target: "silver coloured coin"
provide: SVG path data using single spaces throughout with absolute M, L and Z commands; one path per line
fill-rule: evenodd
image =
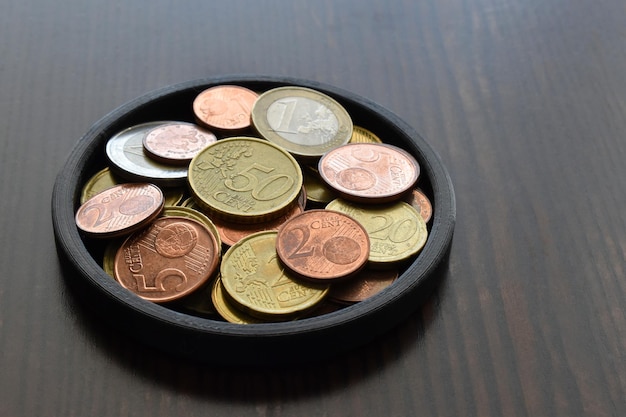
M 111 164 L 111 168 L 120 176 L 131 181 L 149 181 L 161 186 L 175 186 L 183 184 L 186 180 L 188 171 L 186 166 L 167 165 L 155 161 L 148 156 L 144 150 L 143 141 L 146 134 L 156 127 L 173 122 L 169 121 L 161 121 L 139 124 L 126 129 L 118 133 L 108 140 L 106 147 L 106 154 Z

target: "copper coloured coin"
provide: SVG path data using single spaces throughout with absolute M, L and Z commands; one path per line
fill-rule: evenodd
M 276 244 L 276 251 L 284 266 L 293 272 L 305 278 L 316 280 L 335 280 L 348 277 L 358 272 L 368 261 L 370 244 L 368 234 L 362 225 L 348 215 L 330 210 L 319 209 L 306 211 L 290 219 L 279 229 Z
M 162 192 L 157 186 L 147 183 L 125 183 L 107 189 L 95 195 L 80 206 L 75 215 L 75 221 L 78 228 L 87 235 L 98 238 L 109 238 L 129 234 L 144 226 L 158 216 L 164 205 L 164 197 Z
M 215 128 L 221 130 L 241 130 L 250 126 L 251 122 L 251 110 L 258 96 L 258 94 L 253 91 L 243 87 L 232 85 L 221 85 L 209 88 L 197 95 L 193 102 L 193 111 L 196 118 L 200 123 L 210 128 Z
M 183 297 L 202 287 L 216 272 L 219 261 L 219 253 L 216 240 L 211 232 L 202 224 L 192 219 L 181 217 L 161 217 L 154 221 L 149 227 L 132 235 L 122 244 L 115 257 L 115 278 L 121 285 L 144 299 L 158 303 L 169 302 Z
M 366 268 L 353 278 L 333 285 L 329 293 L 329 297 L 336 302 L 343 304 L 351 304 L 363 301 L 373 296 L 389 286 L 396 280 L 399 274 L 397 269 L 386 269 L 378 270 Z
M 192 123 L 180 122 L 174 122 L 158 126 L 149 131 L 143 138 L 143 145 L 145 150 L 150 157 L 160 162 L 179 165 L 185 165 L 201 150 L 208 145 L 217 141 L 216 136 L 211 132 Z
M 432 205 L 429 198 L 425 195 L 423 191 L 417 188 L 410 193 L 405 196 L 404 201 L 406 202 L 416 209 L 427 224 L 429 222 L 432 216 Z
M 365 203 L 381 203 L 396 200 L 413 187 L 419 177 L 420 171 L 419 165 L 415 158 L 407 152 L 397 147 L 388 144 L 368 143 L 355 143 L 345 145 L 330 151 L 321 158 L 318 165 L 320 175 L 325 182 L 345 199 Z
M 276 219 L 261 223 L 246 224 L 230 222 L 218 218 L 214 218 L 213 221 L 219 233 L 222 242 L 230 247 L 245 237 L 261 231 L 278 230 L 287 220 L 303 212 L 303 208 L 299 201 L 297 204 L 292 204 L 292 207 L 283 215 Z

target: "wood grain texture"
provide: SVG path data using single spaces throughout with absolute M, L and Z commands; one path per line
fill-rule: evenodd
M 540 0 L 351 1 L 241 1 L 219 2 L 59 1 L 3 1 L 0 17 L 0 208 L 0 260 L 0 416 L 203 416 L 411 416 L 626 416 L 626 238 L 626 81 L 626 10 L 622 1 Z M 393 111 L 427 138 L 449 169 L 457 196 L 457 223 L 449 261 L 439 284 L 421 310 L 393 331 L 364 347 L 319 366 L 259 371 L 209 368 L 170 357 L 119 337 L 119 332 L 96 319 L 67 285 L 55 249 L 49 212 L 53 180 L 75 142 L 95 121 L 126 101 L 166 85 L 208 76 L 243 73 L 285 75 L 325 82 L 369 98 Z

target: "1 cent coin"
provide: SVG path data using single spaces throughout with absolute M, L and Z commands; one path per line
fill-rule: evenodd
M 99 238 L 109 238 L 129 234 L 145 225 L 157 217 L 163 208 L 164 204 L 163 193 L 156 185 L 145 183 L 124 183 L 107 189 L 93 196 L 79 207 L 75 215 L 75 221 L 78 228 L 88 236 Z
M 388 144 L 368 143 L 353 143 L 334 149 L 323 156 L 319 161 L 318 168 L 320 175 L 325 182 L 345 199 L 366 203 L 380 203 L 392 201 L 398 199 L 412 187 L 418 179 L 420 171 L 419 165 L 415 158 L 407 152 L 397 147 Z
M 222 130 L 236 131 L 244 129 L 250 126 L 251 120 L 251 108 L 259 95 L 253 91 L 243 87 L 231 85 L 219 85 L 205 90 L 198 95 L 193 102 L 193 111 L 198 122 L 207 127 Z
M 290 219 L 279 229 L 276 245 L 277 254 L 285 266 L 293 272 L 301 276 L 312 280 L 325 281 L 336 280 L 350 276 L 359 271 L 367 262 L 370 250 L 370 244 L 367 232 L 360 223 L 345 214 L 329 210 L 318 209 L 306 211 Z
M 182 122 L 174 122 L 158 126 L 147 132 L 143 139 L 143 146 L 149 156 L 158 161 L 168 164 L 185 165 L 202 149 L 212 143 L 217 141 L 216 135 L 192 123 Z
M 192 219 L 181 217 L 163 217 L 154 221 L 149 227 L 132 235 L 122 244 L 115 257 L 115 277 L 120 284 L 142 298 L 158 303 L 168 302 L 179 299 L 203 286 L 216 271 L 219 263 L 219 254 L 216 240 L 211 232 L 202 224 Z

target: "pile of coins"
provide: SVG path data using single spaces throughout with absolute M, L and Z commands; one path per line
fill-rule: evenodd
M 103 269 L 121 285 L 141 298 L 187 313 L 235 323 L 274 322 L 316 316 L 362 301 L 392 284 L 404 266 L 418 255 L 427 239 L 432 207 L 429 199 L 419 187 L 420 166 L 413 156 L 400 148 L 383 142 L 376 134 L 354 123 L 343 105 L 322 92 L 294 85 L 256 92 L 241 86 L 219 85 L 200 92 L 189 106 L 195 122 L 160 120 L 129 127 L 108 139 L 105 149 L 109 164 L 85 183 L 75 218 L 77 227 L 86 239 L 107 239 L 102 262 Z

